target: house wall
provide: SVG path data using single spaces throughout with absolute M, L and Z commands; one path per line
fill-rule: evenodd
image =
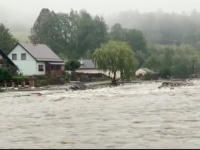
M 18 66 L 20 72 L 24 74 L 22 75 L 29 75 L 27 76 L 36 75 L 43 75 L 45 74 L 45 70 L 44 72 L 39 72 L 38 70 L 38 66 L 39 64 L 43 64 L 45 63 L 40 63 L 36 62 L 36 60 L 25 50 L 19 45 L 18 45 L 9 53 L 8 57 L 14 62 L 16 66 Z M 21 55 L 22 53 L 26 53 L 26 60 L 21 60 Z M 17 60 L 12 60 L 12 54 L 17 54 Z M 44 66 L 44 71 L 45 69 L 45 64 Z
M 112 77 L 115 75 L 111 73 L 110 74 L 109 76 L 109 71 L 104 72 L 100 70 L 96 69 L 77 69 L 79 70 L 75 70 L 77 71 L 75 72 L 82 73 L 95 74 L 100 73 L 104 74 L 108 76 Z M 120 78 L 120 72 L 117 72 L 116 77 L 116 78 Z
M 2 59 L 3 58 L 1 54 L 0 55 L 0 59 Z

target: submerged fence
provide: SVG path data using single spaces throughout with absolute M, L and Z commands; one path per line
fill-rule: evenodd
M 3 88 L 11 87 L 15 88 L 13 87 L 19 87 L 19 86 L 23 87 L 30 86 L 34 87 L 35 85 L 35 81 L 34 80 L 24 81 L 18 82 L 18 83 L 11 80 L 10 82 L 6 81 L 4 81 L 0 83 L 0 87 L 5 87 Z

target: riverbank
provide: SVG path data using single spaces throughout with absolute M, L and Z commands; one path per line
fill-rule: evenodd
M 34 87 L 18 88 L 9 88 L 5 89 L 5 88 L 0 89 L 0 92 L 20 92 L 33 91 L 37 91 L 54 90 L 69 90 L 71 86 L 75 84 L 80 83 L 75 81 L 76 82 L 72 82 L 62 85 L 52 85 L 41 87 Z M 162 79 L 160 80 L 135 80 L 127 82 L 119 82 L 118 81 L 119 85 L 130 84 L 145 84 L 150 83 L 148 84 L 155 83 L 160 83 L 170 81 L 183 81 L 186 79 L 176 79 L 166 80 Z M 87 89 L 93 89 L 102 88 L 110 86 L 111 82 L 112 81 L 101 81 L 97 82 L 80 82 L 84 84 L 85 84 Z M 187 79 L 190 80 L 200 80 L 198 79 Z
M 36 91 L 53 90 L 69 90 L 71 86 L 75 84 L 80 83 L 80 82 L 72 82 L 62 85 L 52 85 L 41 87 L 34 87 L 18 88 L 2 88 L 0 92 L 16 92 L 21 91 L 19 92 L 32 91 Z M 93 89 L 106 87 L 110 86 L 111 81 L 102 81 L 100 82 L 81 82 L 82 83 L 86 85 L 87 89 Z M 123 82 L 125 83 L 119 82 L 119 84 L 141 83 L 142 82 L 136 81 L 132 81 L 130 82 Z

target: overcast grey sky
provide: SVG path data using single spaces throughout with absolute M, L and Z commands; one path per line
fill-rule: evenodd
M 183 11 L 188 12 L 194 9 L 200 11 L 200 0 L 0 0 L 0 21 L 7 25 L 14 24 L 17 26 L 24 26 L 22 25 L 27 24 L 29 29 L 33 24 L 42 8 L 48 8 L 57 12 L 69 12 L 71 8 L 75 10 L 86 9 L 89 13 L 93 14 L 104 15 L 108 15 L 113 13 L 117 13 L 121 11 L 134 10 L 138 10 L 141 12 L 157 11 L 155 10 L 161 9 L 166 12 L 172 12 L 172 11 L 180 13 Z

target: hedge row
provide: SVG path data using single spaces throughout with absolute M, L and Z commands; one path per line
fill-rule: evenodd
M 29 81 L 29 77 L 27 76 L 17 76 L 12 78 L 13 82 L 19 85 L 20 85 L 22 81 L 28 82 Z

